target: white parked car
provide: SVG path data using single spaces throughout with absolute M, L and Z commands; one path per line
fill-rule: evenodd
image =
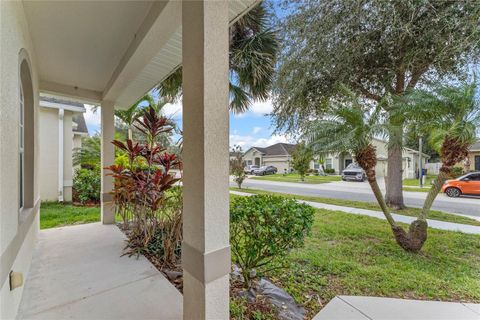
M 244 168 L 244 172 L 247 174 L 254 174 L 255 170 L 259 169 L 259 166 L 255 165 L 248 165 Z

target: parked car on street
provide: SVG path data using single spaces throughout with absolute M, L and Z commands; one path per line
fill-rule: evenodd
M 259 166 L 255 165 L 247 165 L 246 167 L 245 165 L 244 172 L 247 174 L 253 174 L 255 170 L 259 168 Z
M 441 189 L 447 196 L 452 197 L 458 197 L 462 195 L 480 195 L 480 172 L 473 172 L 464 175 L 456 179 L 451 180 L 447 180 L 444 184 Z
M 355 163 L 351 163 L 342 171 L 341 176 L 343 181 L 361 181 L 361 182 L 365 181 L 366 177 L 366 175 L 364 171 L 359 165 Z
M 269 174 L 276 174 L 278 170 L 277 169 L 276 167 L 272 166 L 263 166 L 259 168 L 255 170 L 254 169 L 254 174 L 258 176 L 261 176 Z

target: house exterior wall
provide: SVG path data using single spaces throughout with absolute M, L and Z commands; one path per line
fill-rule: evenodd
M 34 53 L 23 8 L 23 3 L 18 1 L 0 1 L 0 66 L 1 70 L 0 75 L 0 215 L 0 319 L 7 319 L 15 318 L 23 290 L 23 286 L 10 291 L 8 274 L 11 270 L 22 273 L 26 278 L 30 265 L 32 251 L 39 225 L 38 160 L 39 151 L 38 144 L 38 81 Z M 32 124 L 28 129 L 33 134 L 26 137 L 28 144 L 34 146 L 30 149 L 31 155 L 27 158 L 28 165 L 25 183 L 28 193 L 28 202 L 25 206 L 25 210 L 19 211 L 20 193 L 20 163 L 19 150 L 20 131 L 19 127 L 20 111 L 20 64 L 23 60 L 30 70 L 31 86 L 29 84 L 28 104 L 33 112 L 28 117 Z
M 470 151 L 467 156 L 470 164 L 469 166 L 469 170 L 467 171 L 480 171 L 480 155 L 480 150 L 476 150 L 474 151 Z M 464 161 L 460 162 L 455 165 L 456 167 L 460 167 L 465 169 L 464 162 L 462 162 Z M 478 159 L 479 159 L 479 160 L 475 160 Z
M 243 158 L 246 164 L 247 165 L 252 164 L 250 165 L 255 165 L 256 163 L 255 161 L 257 157 L 257 161 L 259 162 L 259 166 L 262 166 L 263 164 L 263 157 L 262 153 L 257 150 L 253 148 L 249 150 L 244 154 Z
M 39 124 L 40 134 L 40 143 L 42 151 L 40 154 L 40 162 L 39 164 L 41 169 L 39 173 L 40 196 L 43 201 L 58 201 L 58 157 L 59 159 L 58 150 L 59 152 L 58 143 L 59 143 L 58 126 L 59 122 L 57 109 L 40 107 L 40 120 Z
M 39 171 L 40 196 L 42 201 L 58 201 L 59 197 L 58 186 L 59 181 L 58 176 L 59 170 L 58 166 L 59 160 L 59 110 L 54 108 L 40 107 L 40 121 L 39 125 L 40 131 L 40 145 L 42 149 L 40 156 L 40 173 Z M 72 160 L 74 143 L 81 145 L 81 136 L 79 141 L 74 142 L 74 136 L 72 130 L 72 120 L 73 112 L 65 110 L 63 118 L 63 200 L 66 202 L 72 202 L 73 168 Z
M 72 200 L 73 173 L 72 158 L 73 139 L 72 124 L 72 119 L 73 113 L 65 110 L 64 119 L 64 123 L 63 127 L 64 129 L 63 136 L 64 134 L 63 145 L 64 143 L 63 152 L 64 152 L 63 157 L 63 198 L 65 202 L 71 202 Z
M 277 168 L 279 173 L 289 172 L 291 168 L 291 156 L 280 156 L 276 157 L 272 156 L 268 156 L 268 157 L 264 156 L 262 165 L 267 166 L 273 166 Z
M 470 163 L 470 170 L 479 171 L 480 171 L 480 160 L 478 160 L 480 157 L 480 150 L 478 151 L 470 151 L 468 155 Z

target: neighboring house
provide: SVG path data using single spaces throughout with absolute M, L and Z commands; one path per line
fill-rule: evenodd
M 245 153 L 243 158 L 246 165 L 251 164 L 261 166 L 271 165 L 277 167 L 279 173 L 288 172 L 292 170 L 291 164 L 292 156 L 292 152 L 295 150 L 296 144 L 277 143 L 268 147 L 252 147 Z M 334 169 L 336 174 L 341 173 L 350 163 L 354 162 L 353 156 L 349 153 L 341 153 L 339 154 L 329 154 L 324 157 L 325 161 L 324 165 L 325 169 Z M 404 179 L 415 177 L 418 170 L 419 152 L 408 148 L 404 148 L 402 166 Z M 372 144 L 376 147 L 377 153 L 377 158 L 376 173 L 378 177 L 384 177 L 387 173 L 387 143 L 380 139 L 373 139 Z M 321 165 L 317 158 L 309 164 L 311 169 L 320 169 Z M 424 165 L 429 156 L 423 153 L 422 161 Z
M 480 171 L 480 139 L 470 147 L 468 157 L 470 166 L 470 170 Z
M 73 171 L 72 157 L 73 149 L 81 147 L 81 137 L 89 134 L 83 116 L 85 109 L 82 103 L 74 102 L 46 96 L 40 96 L 40 123 L 39 128 L 40 132 L 39 145 L 40 150 L 39 169 L 39 175 L 40 197 L 42 201 L 63 201 L 68 202 L 72 201 Z
M 402 161 L 403 179 L 415 178 L 417 174 L 419 159 L 419 152 L 409 148 L 404 148 L 402 152 Z M 377 164 L 375 168 L 377 177 L 383 177 L 387 175 L 388 161 L 388 147 L 386 141 L 379 139 L 373 139 L 371 144 L 376 148 L 377 158 Z M 334 169 L 336 174 L 340 174 L 350 163 L 354 162 L 353 156 L 349 153 L 342 153 L 340 154 L 328 154 L 325 158 L 325 164 L 324 162 L 325 169 Z M 424 168 L 425 164 L 430 157 L 430 156 L 422 152 L 422 167 Z M 320 169 L 320 164 L 316 161 L 311 162 L 311 169 Z
M 480 139 L 478 139 L 469 149 L 469 151 L 466 159 L 456 165 L 458 167 L 462 167 L 464 170 L 469 171 L 480 171 Z
M 296 146 L 295 144 L 279 143 L 266 147 L 252 147 L 245 152 L 243 158 L 245 165 L 270 166 L 269 165 L 276 167 L 278 169 L 278 173 L 288 172 L 292 170 L 291 163 L 292 157 L 291 155 L 294 150 Z

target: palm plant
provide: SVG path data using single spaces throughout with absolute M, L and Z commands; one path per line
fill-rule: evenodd
M 100 166 L 101 154 L 101 141 L 100 136 L 101 135 L 97 134 L 91 137 L 86 137 L 82 139 L 82 147 L 74 149 L 73 156 L 73 164 L 82 166 L 84 168 L 93 169 L 96 167 Z
M 269 26 L 268 19 L 268 14 L 265 3 L 261 2 L 260 4 L 234 23 L 229 30 L 230 49 L 229 54 L 230 82 L 229 86 L 230 98 L 230 109 L 235 113 L 245 112 L 254 100 L 264 100 L 268 98 L 273 78 L 277 53 L 279 46 L 276 34 Z M 180 67 L 162 82 L 158 87 L 159 92 L 161 96 L 173 101 L 180 97 L 182 92 L 182 68 Z
M 141 111 L 139 107 L 140 104 L 146 101 L 150 105 L 155 104 L 153 98 L 150 94 L 147 94 L 144 96 L 127 109 L 123 110 L 115 110 L 115 116 L 121 120 L 127 127 L 128 131 L 128 139 L 132 140 L 132 128 L 135 121 L 141 114 Z
M 379 105 L 371 111 L 364 106 L 355 94 L 346 88 L 342 88 L 345 99 L 335 102 L 335 106 L 330 106 L 329 116 L 321 120 L 313 121 L 307 129 L 305 136 L 310 146 L 315 153 L 338 153 L 347 152 L 352 154 L 356 161 L 365 172 L 371 189 L 386 219 L 390 225 L 396 241 L 404 250 L 416 252 L 420 249 L 424 241 L 417 234 L 423 234 L 427 227 L 424 221 L 416 220 L 411 225 L 408 233 L 400 226 L 395 221 L 386 203 L 381 190 L 377 182 L 375 168 L 377 161 L 376 149 L 371 142 L 375 137 L 385 136 L 387 129 L 384 119 L 382 119 L 381 106 Z
M 417 117 L 419 122 L 423 123 L 425 130 L 431 133 L 429 141 L 433 148 L 439 152 L 442 163 L 439 174 L 435 180 L 428 194 L 423 206 L 419 219 L 425 221 L 434 201 L 448 177 L 453 167 L 467 157 L 469 147 L 476 141 L 476 130 L 480 124 L 480 102 L 476 95 L 477 87 L 475 81 L 458 86 L 438 86 L 431 91 L 418 90 L 409 95 L 409 99 L 412 105 L 417 111 Z

